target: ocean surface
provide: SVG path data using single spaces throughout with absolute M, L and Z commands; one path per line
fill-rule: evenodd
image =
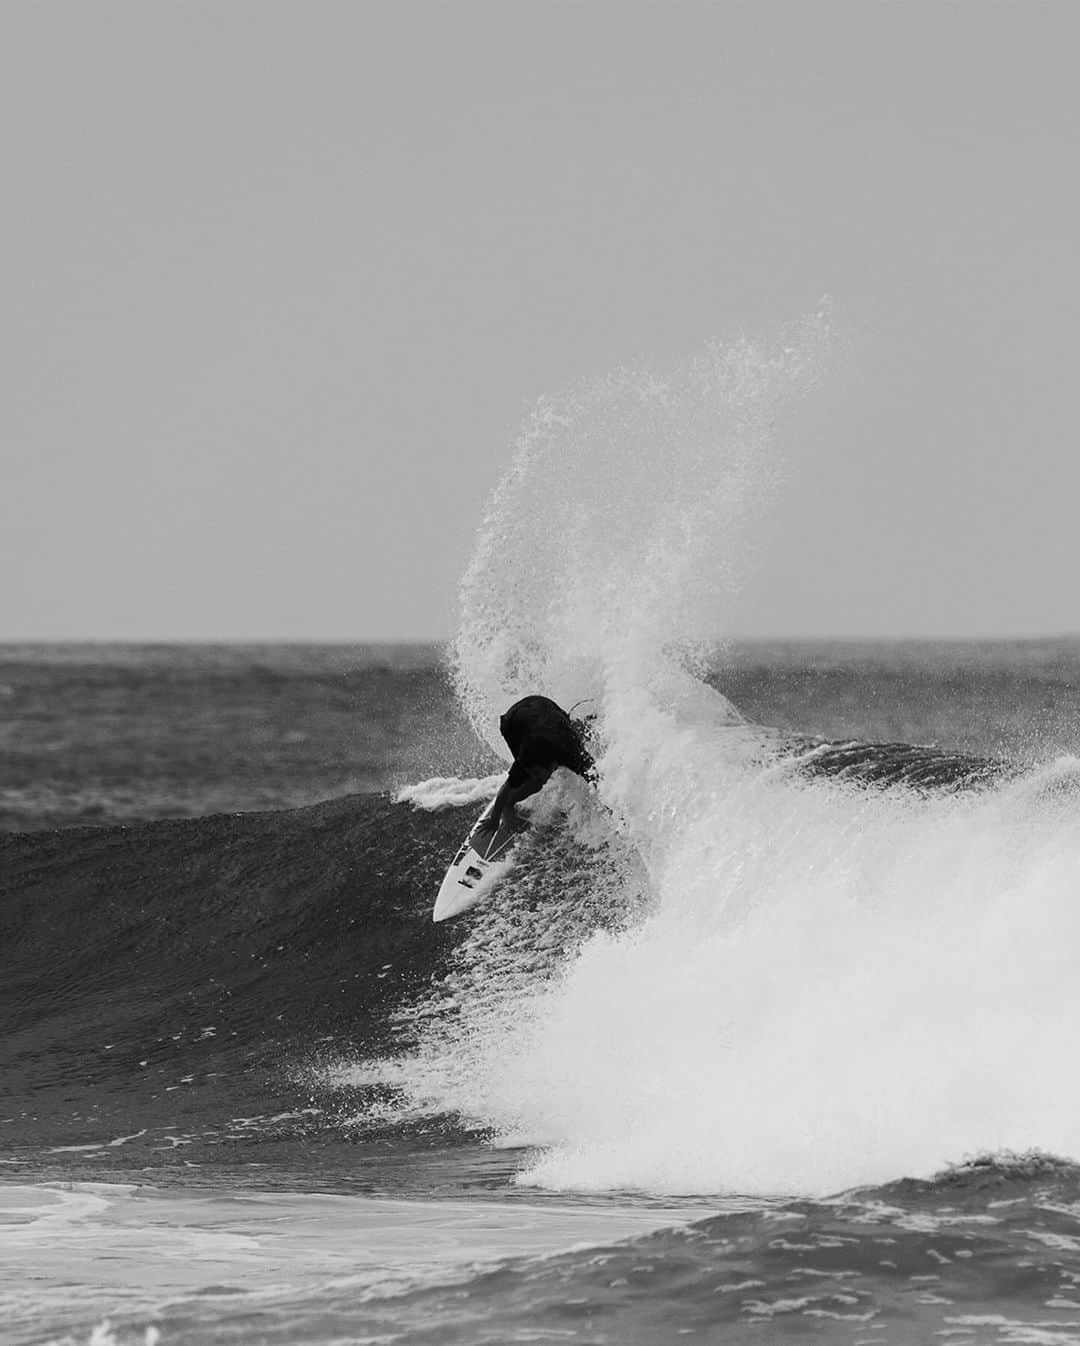
M 730 934 L 712 909 L 663 913 L 629 837 L 592 815 L 571 835 L 554 819 L 489 906 L 441 927 L 429 922 L 437 881 L 500 766 L 464 724 L 437 647 L 4 647 L 4 835 L 0 840 L 2 1103 L 0 1107 L 0 1310 L 7 1342 L 673 1341 L 684 1335 L 724 1340 L 1080 1342 L 1080 1179 L 1074 1060 L 1076 947 L 1053 942 L 1076 928 L 1079 641 L 1008 644 L 753 644 L 720 652 L 708 680 L 760 724 L 780 727 L 749 793 L 783 789 L 799 806 L 786 816 L 766 797 L 724 824 L 727 865 L 756 871 L 754 885 L 807 868 L 796 949 L 774 929 L 775 955 L 750 948 L 753 975 L 796 984 L 774 994 L 729 965 L 750 933 Z M 856 888 L 884 925 L 856 935 L 821 890 L 864 867 Z M 965 888 L 960 947 L 919 950 L 942 937 L 935 884 Z M 1016 937 L 1001 961 L 981 920 L 982 908 Z M 435 774 L 420 800 L 474 799 L 430 809 L 393 795 Z M 908 970 L 874 977 L 889 938 Z M 587 806 L 564 780 L 549 808 Z M 792 974 L 804 952 L 814 976 Z
M 0 659 L 0 1339 L 15 1346 L 240 1343 L 774 1343 L 1080 1343 L 1080 697 L 1080 641 L 729 643 L 722 638 L 785 421 L 818 377 L 826 335 L 813 321 L 770 343 L 718 348 L 662 377 L 629 370 L 539 405 L 478 530 L 453 643 L 436 646 L 3 646 Z M 597 788 L 559 772 L 535 800 L 513 870 L 487 900 L 455 921 L 433 925 L 430 907 L 446 864 L 502 773 L 497 714 L 532 689 L 596 715 Z

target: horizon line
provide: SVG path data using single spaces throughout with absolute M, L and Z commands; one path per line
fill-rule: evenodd
M 298 646 L 339 646 L 388 645 L 443 646 L 451 644 L 454 636 L 394 636 L 380 635 L 358 636 L 144 636 L 23 636 L 0 636 L 0 647 L 27 646 Z M 919 633 L 850 633 L 796 634 L 786 633 L 717 635 L 702 642 L 719 646 L 726 642 L 745 643 L 853 643 L 857 642 L 964 643 L 1066 641 L 1080 639 L 1080 630 L 1024 633 L 1007 632 L 935 634 Z

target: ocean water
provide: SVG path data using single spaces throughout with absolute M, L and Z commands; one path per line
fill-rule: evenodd
M 827 314 L 765 339 L 713 347 L 671 371 L 624 370 L 541 403 L 523 430 L 478 534 L 451 646 L 4 647 L 0 659 L 0 1338 L 13 1343 L 587 1342 L 1061 1343 L 1080 1340 L 1080 1092 L 1074 1054 L 1080 1015 L 1080 722 L 1077 699 L 1080 641 L 742 643 L 725 641 L 740 578 L 804 411 L 834 357 Z M 436 927 L 429 914 L 444 867 L 504 768 L 497 714 L 526 689 L 587 703 L 597 718 L 598 788 L 559 773 L 536 799 L 514 871 L 473 913 Z

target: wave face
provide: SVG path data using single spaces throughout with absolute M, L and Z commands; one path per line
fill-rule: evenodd
M 360 1339 L 506 1341 L 517 1335 L 565 1337 L 569 1317 L 596 1342 L 655 1344 L 693 1332 L 760 1341 L 763 1328 L 848 1343 L 853 1329 L 904 1343 L 958 1333 L 989 1341 L 1069 1340 L 1076 1314 L 1078 1169 L 1042 1155 L 1009 1156 L 830 1200 L 595 1198 L 570 1203 L 507 1190 L 524 1162 L 526 1181 L 598 1189 L 631 1175 L 654 1189 L 725 1182 L 752 1153 L 766 1186 L 792 1157 L 803 1105 L 847 1104 L 886 1007 L 905 1015 L 887 968 L 863 995 L 866 1023 L 844 1021 L 844 1073 L 818 1077 L 840 1048 L 825 1040 L 816 1063 L 780 1062 L 770 1129 L 755 1139 L 719 1088 L 758 1043 L 712 1041 L 694 1018 L 703 1004 L 741 1031 L 766 997 L 744 982 L 703 984 L 707 959 L 725 974 L 723 941 L 701 921 L 700 956 L 691 945 L 688 910 L 668 913 L 640 853 L 575 780 L 558 780 L 539 800 L 518 871 L 472 919 L 432 925 L 431 899 L 444 865 L 478 805 L 465 782 L 453 778 L 410 791 L 415 807 L 366 796 L 300 810 L 0 837 L 0 994 L 4 1199 L 0 1246 L 10 1266 L 5 1341 L 220 1342 L 224 1337 L 313 1344 Z M 825 752 L 807 776 L 804 759 L 777 757 L 772 767 L 797 792 L 908 799 L 927 816 L 966 795 L 836 784 Z M 875 1136 L 883 1166 L 899 1161 L 902 1121 L 918 1107 L 936 1117 L 931 1058 L 920 1073 L 909 1050 L 893 1061 L 904 1114 L 882 1113 Z M 1032 1007 L 1000 1045 L 1000 1084 L 1028 1085 L 1027 1051 L 1048 1067 L 1041 1103 L 1071 1071 L 1071 1057 L 1018 1037 L 1046 1019 Z M 1048 769 L 1027 777 L 1027 793 L 977 783 L 969 800 L 999 799 L 999 819 L 1018 829 L 1039 792 L 1065 809 L 1076 775 Z M 760 1017 L 756 1041 L 769 1052 L 792 1003 L 781 993 Z M 505 1143 L 535 1127 L 533 1157 L 468 1133 L 468 1121 L 497 1125 Z M 972 952 L 955 960 L 957 999 L 974 960 L 995 954 L 970 935 Z M 1010 1013 L 1016 989 L 1003 977 L 1001 1015 Z M 648 1170 L 658 1136 L 675 1147 Z M 715 1126 L 709 1153 L 701 1141 L 705 1119 Z M 1029 949 L 1019 941 L 1018 980 Z M 899 952 L 923 955 L 908 937 Z
M 1035 1147 L 1080 1154 L 1080 1082 L 1067 1067 L 1080 1011 L 1076 877 L 1080 853 L 1080 763 L 1067 757 L 1018 777 L 909 750 L 814 752 L 751 724 L 705 679 L 701 651 L 721 634 L 761 507 L 782 471 L 773 432 L 825 372 L 833 340 L 821 314 L 767 341 L 718 346 L 665 376 L 630 370 L 542 403 L 522 434 L 511 469 L 495 494 L 464 583 L 454 671 L 463 707 L 494 748 L 498 713 L 519 694 L 542 689 L 568 704 L 586 696 L 599 716 L 600 810 L 574 781 L 554 784 L 539 803 L 541 825 L 515 876 L 473 921 L 443 982 L 415 1014 L 420 1044 L 387 1067 L 356 1067 L 354 1081 L 381 1079 L 401 1089 L 405 1111 L 457 1113 L 539 1153 L 519 1181 L 557 1189 L 821 1193 L 935 1170 L 976 1151 Z M 916 788 L 866 789 L 878 766 L 905 755 Z M 570 812 L 569 841 L 544 822 L 557 809 Z M 904 768 L 876 773 L 886 785 L 905 779 Z M 564 846 L 592 856 L 575 867 Z M 977 788 L 946 789 L 967 776 Z
M 313 1093 L 306 1071 L 320 1054 L 386 1050 L 391 1008 L 411 1001 L 442 971 L 453 936 L 431 923 L 429 898 L 459 837 L 460 819 L 419 814 L 381 797 L 367 795 L 296 810 L 0 836 L 1 1071 L 4 1082 L 4 1161 L 20 1172 L 56 1166 L 98 1176 L 198 1163 L 220 1169 L 248 1160 L 278 1160 L 279 1180 L 326 1184 L 355 1168 L 355 1151 L 323 1155 L 316 1166 L 304 1143 L 339 1135 L 340 1108 Z

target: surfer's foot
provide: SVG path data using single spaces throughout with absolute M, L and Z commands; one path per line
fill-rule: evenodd
M 496 823 L 489 819 L 477 824 L 472 836 L 473 845 L 478 848 L 488 843 L 494 836 L 498 829 Z

